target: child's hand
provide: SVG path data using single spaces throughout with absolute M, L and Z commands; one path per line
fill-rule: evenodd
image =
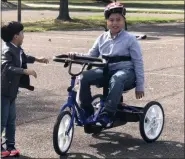
M 45 64 L 49 63 L 49 60 L 45 58 L 41 57 L 42 58 L 36 58 L 35 60 L 38 62 L 43 63 L 47 63 Z
M 68 54 L 69 58 L 74 59 L 75 55 L 82 56 L 84 55 L 82 53 L 70 52 Z
M 68 54 L 69 58 L 74 59 L 75 55 L 77 55 L 77 53 L 73 52 L 69 52 Z
M 37 74 L 34 70 L 30 69 L 24 69 L 23 73 L 24 71 L 24 74 L 29 75 L 31 75 L 35 77 L 36 78 L 37 78 Z
M 136 98 L 137 99 L 142 99 L 140 98 L 144 97 L 144 92 L 142 91 L 137 91 L 135 92 Z

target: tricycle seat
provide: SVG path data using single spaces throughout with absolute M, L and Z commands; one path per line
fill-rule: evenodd
M 135 82 L 133 85 L 134 86 L 129 87 L 129 88 L 126 86 L 122 93 L 124 94 L 129 92 L 131 90 L 135 88 L 136 86 Z M 100 85 L 96 85 L 97 88 L 102 88 L 104 86 Z

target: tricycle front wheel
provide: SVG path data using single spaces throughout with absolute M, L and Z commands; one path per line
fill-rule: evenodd
M 53 144 L 55 152 L 59 155 L 65 155 L 69 149 L 71 145 L 73 137 L 74 131 L 74 124 L 72 124 L 72 126 L 69 132 L 70 133 L 67 133 L 68 129 L 69 129 L 72 118 L 70 111 L 62 111 L 58 116 L 58 117 L 54 126 L 53 133 Z
M 164 126 L 164 111 L 160 103 L 156 102 L 157 101 L 153 101 L 151 102 L 150 102 L 145 106 L 143 112 L 144 110 L 142 117 L 141 115 L 140 123 L 140 127 L 139 125 L 140 131 L 140 133 L 142 137 L 145 141 L 149 143 L 153 142 L 157 140 L 161 134 Z

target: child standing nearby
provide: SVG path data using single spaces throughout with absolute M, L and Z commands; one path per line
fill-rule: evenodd
M 21 153 L 15 148 L 15 133 L 16 107 L 15 102 L 18 92 L 19 87 L 28 89 L 29 90 L 34 90 L 34 86 L 30 86 L 30 82 L 29 75 L 34 76 L 36 79 L 37 75 L 34 70 L 27 68 L 27 63 L 32 63 L 36 62 L 45 63 L 49 63 L 48 59 L 44 58 L 38 58 L 31 56 L 26 55 L 21 47 L 22 43 L 23 43 L 24 35 L 23 31 L 24 27 L 21 23 L 12 21 L 5 25 L 1 26 L 1 38 L 5 43 L 2 49 L 1 60 L 1 138 L 2 136 L 2 132 L 6 129 L 5 133 L 6 143 L 6 150 L 3 146 L 1 140 L 1 157 L 16 156 Z

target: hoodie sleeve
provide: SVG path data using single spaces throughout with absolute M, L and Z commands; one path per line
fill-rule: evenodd
M 140 46 L 136 38 L 134 37 L 133 36 L 132 41 L 130 47 L 130 53 L 132 60 L 134 64 L 134 66 L 136 77 L 136 91 L 144 91 L 144 68 L 143 59 Z
M 35 57 L 25 54 L 24 50 L 21 48 L 22 52 L 23 53 L 25 58 L 26 58 L 26 63 L 34 63 L 35 61 Z
M 99 57 L 100 54 L 99 49 L 99 45 L 100 37 L 102 36 L 99 36 L 94 43 L 91 49 L 89 50 L 88 55 L 94 57 Z
M 34 63 L 35 61 L 35 57 L 28 55 L 26 55 L 27 61 L 27 63 Z

